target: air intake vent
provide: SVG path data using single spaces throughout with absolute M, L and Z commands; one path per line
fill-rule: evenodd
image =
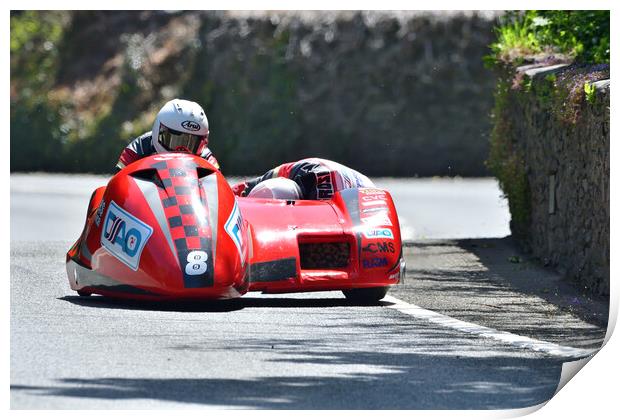
M 143 180 L 151 182 L 155 184 L 160 188 L 165 188 L 161 179 L 158 174 L 157 169 L 146 169 L 138 171 L 129 174 L 134 178 Z
M 212 174 L 214 172 L 209 169 L 208 169 L 201 167 L 197 167 L 196 170 L 198 179 L 201 179 Z
M 299 248 L 301 269 L 341 269 L 347 267 L 350 261 L 350 244 L 347 242 L 311 242 L 309 243 L 300 243 Z

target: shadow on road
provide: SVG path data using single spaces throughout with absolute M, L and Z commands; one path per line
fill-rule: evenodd
M 368 351 L 311 350 L 318 344 L 301 340 L 265 341 L 257 340 L 250 347 L 262 348 L 275 347 L 274 356 L 301 369 L 307 364 L 362 366 L 376 370 L 373 372 L 306 376 L 294 373 L 288 376 L 261 376 L 241 379 L 232 374 L 227 378 L 216 377 L 172 378 L 124 377 L 62 378 L 56 385 L 46 386 L 11 385 L 11 392 L 19 391 L 40 396 L 73 397 L 106 400 L 153 400 L 221 407 L 264 409 L 500 409 L 530 407 L 552 398 L 559 379 L 561 368 L 560 362 L 541 359 L 526 361 L 522 358 L 486 358 L 434 356 L 398 352 L 385 354 L 387 349 Z M 242 346 L 238 350 L 248 351 L 247 347 Z M 91 406 L 96 409 L 97 403 L 92 401 Z
M 122 300 L 98 296 L 81 297 L 77 296 L 65 296 L 57 299 L 81 306 L 101 308 L 135 310 L 181 312 L 228 312 L 241 310 L 245 308 L 320 308 L 374 306 L 392 306 L 392 302 L 380 302 L 373 304 L 361 304 L 353 303 L 343 298 L 301 298 L 279 297 L 267 297 L 263 298 L 245 297 L 227 300 L 205 301 L 167 301 L 158 302 L 154 301 Z
M 229 312 L 244 309 L 239 299 L 222 300 L 203 302 L 194 301 L 166 302 L 122 300 L 98 296 L 81 297 L 77 296 L 65 296 L 57 299 L 77 305 L 87 307 L 117 309 L 151 311 L 190 312 Z

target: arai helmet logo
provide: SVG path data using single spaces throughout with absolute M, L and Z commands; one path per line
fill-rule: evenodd
M 198 131 L 202 128 L 201 127 L 198 123 L 191 121 L 187 120 L 187 121 L 182 122 L 181 126 L 186 129 L 190 131 Z

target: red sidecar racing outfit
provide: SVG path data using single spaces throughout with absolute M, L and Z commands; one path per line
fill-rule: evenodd
M 239 196 L 247 196 L 254 187 L 263 181 L 278 177 L 288 178 L 296 182 L 300 186 L 302 199 L 315 200 L 330 199 L 335 192 L 343 189 L 352 188 L 375 187 L 371 180 L 364 175 L 339 163 L 324 159 L 316 158 L 307 158 L 295 162 L 285 163 L 267 172 L 263 175 L 244 182 L 239 183 L 233 186 L 234 193 Z

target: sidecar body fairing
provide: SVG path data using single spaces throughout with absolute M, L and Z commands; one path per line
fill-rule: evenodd
M 95 190 L 89 204 L 86 221 L 82 234 L 67 254 L 67 271 L 71 288 L 82 295 L 96 294 L 133 299 L 217 299 L 238 297 L 251 290 L 275 293 L 330 290 L 353 290 L 385 288 L 402 280 L 404 267 L 399 226 L 395 208 L 389 193 L 380 189 L 349 189 L 337 192 L 327 201 L 298 200 L 294 201 L 257 199 L 236 197 L 221 173 L 202 158 L 180 153 L 149 156 L 129 165 L 114 176 L 106 186 Z

